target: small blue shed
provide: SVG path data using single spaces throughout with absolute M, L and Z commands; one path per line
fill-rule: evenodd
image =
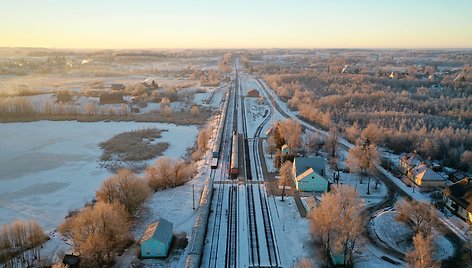
M 141 248 L 141 257 L 146 258 L 167 257 L 173 235 L 173 224 L 165 219 L 161 219 L 155 222 L 148 225 L 144 234 L 139 243 Z

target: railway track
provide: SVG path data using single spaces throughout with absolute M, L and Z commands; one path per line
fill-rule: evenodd
M 238 211 L 238 186 L 230 186 L 229 193 L 229 207 L 227 215 L 228 216 L 227 229 L 228 233 L 226 249 L 226 254 L 225 267 L 237 267 L 237 245 Z
M 214 207 L 212 218 L 213 222 L 211 234 L 208 234 L 210 244 L 208 248 L 209 252 L 208 258 L 203 267 L 221 267 L 224 261 L 226 267 L 237 267 L 237 215 L 237 204 L 233 204 L 234 200 L 237 200 L 237 193 L 232 185 L 224 183 L 215 183 L 213 187 L 217 186 L 214 190 L 216 203 Z M 230 162 L 231 154 L 231 134 L 234 127 L 237 124 L 234 106 L 235 96 L 233 96 L 234 86 L 230 85 L 230 92 L 228 102 L 229 103 L 228 112 L 234 114 L 226 116 L 226 121 L 223 126 L 223 130 L 221 143 L 219 169 L 213 169 L 211 178 L 213 182 L 217 176 L 219 181 L 224 181 L 231 182 L 227 169 Z
M 215 211 L 215 215 L 214 228 L 213 228 L 210 251 L 210 255 L 208 267 L 217 267 L 217 263 L 218 249 L 220 238 L 219 240 L 220 232 L 220 227 L 222 219 L 222 209 L 223 203 L 224 185 L 220 184 L 221 185 L 218 185 L 216 202 L 217 202 Z
M 249 240 L 249 260 L 251 264 L 255 267 L 259 266 L 260 262 L 260 248 L 258 231 L 258 227 L 256 214 L 256 207 L 254 195 L 254 189 L 253 185 L 246 185 L 247 209 L 248 220 Z M 250 181 L 253 179 L 251 169 L 249 151 L 249 143 L 247 137 L 247 129 L 246 112 L 244 102 L 244 100 L 241 95 L 241 88 L 239 85 L 239 76 L 237 76 L 238 86 L 237 90 L 238 94 L 241 111 L 242 121 L 242 132 L 243 140 L 244 168 L 245 180 Z
M 278 253 L 270 212 L 268 205 L 267 195 L 261 185 L 246 185 L 248 201 L 248 212 L 250 228 L 250 258 L 253 266 L 262 266 L 278 267 L 280 263 Z M 270 118 L 271 112 L 269 109 L 269 113 L 264 114 L 265 118 L 257 128 L 252 139 L 252 149 L 254 161 L 254 169 L 252 173 L 250 163 L 245 166 L 251 176 L 246 178 L 249 180 L 263 181 L 264 179 L 262 174 L 260 173 L 262 169 L 260 156 L 259 152 L 258 141 L 263 128 Z M 243 123 L 243 129 L 245 138 L 246 160 L 249 160 L 249 142 L 247 138 L 248 134 L 246 124 L 246 111 L 244 99 L 241 96 L 241 107 Z M 263 225 L 258 227 L 257 223 L 256 202 L 259 202 L 260 214 L 262 218 Z M 263 229 L 263 235 L 258 234 L 258 230 Z M 254 191 L 257 191 L 258 198 L 256 200 Z M 261 248 L 262 246 L 267 249 L 262 251 Z M 264 258 L 264 261 L 268 260 L 268 263 L 262 263 Z M 260 241 L 260 237 L 264 237 L 263 241 Z

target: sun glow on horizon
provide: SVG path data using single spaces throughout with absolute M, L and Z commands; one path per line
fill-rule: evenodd
M 422 0 L 413 2 L 404 0 L 393 2 L 368 0 L 350 1 L 345 0 L 325 1 L 273 1 L 263 0 L 255 2 L 247 1 L 232 2 L 211 0 L 197 1 L 186 0 L 168 1 L 98 1 L 19 0 L 0 2 L 0 47 L 11 47 L 100 48 L 135 49 L 152 48 L 472 48 L 472 20 L 469 13 L 472 9 L 472 2 L 463 0 L 441 1 L 428 1 Z

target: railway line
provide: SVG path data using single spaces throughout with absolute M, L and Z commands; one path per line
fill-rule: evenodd
M 248 204 L 248 214 L 250 226 L 250 264 L 255 267 L 278 267 L 280 264 L 274 231 L 273 229 L 270 211 L 268 205 L 268 200 L 265 189 L 261 184 L 255 185 L 246 185 Z M 258 143 L 262 130 L 269 120 L 271 113 L 265 113 L 265 117 L 256 129 L 253 137 L 248 138 L 247 123 L 245 101 L 242 96 L 240 87 L 241 108 L 243 123 L 243 127 L 245 142 L 244 146 L 246 155 L 246 171 L 247 173 L 246 180 L 251 181 L 263 181 L 264 179 L 262 172 L 261 162 Z M 251 147 L 248 146 L 250 141 Z M 252 159 L 252 161 L 247 160 Z
M 254 132 L 254 127 L 249 131 L 247 117 L 245 94 L 237 68 L 235 68 L 232 81 L 230 82 L 229 91 L 223 104 L 221 118 L 212 150 L 211 171 L 211 205 L 209 209 L 208 223 L 205 232 L 205 239 L 201 251 L 196 250 L 192 251 L 192 255 L 187 258 L 187 267 L 280 267 L 281 263 L 278 249 L 262 172 L 259 148 L 259 137 L 264 127 L 270 119 L 271 111 L 265 112 L 264 117 Z

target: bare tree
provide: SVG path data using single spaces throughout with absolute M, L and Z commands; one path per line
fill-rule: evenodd
M 351 267 L 354 263 L 357 256 L 362 245 L 363 230 L 362 217 L 358 209 L 363 206 L 363 202 L 352 187 L 343 185 L 339 185 L 334 187 L 332 191 L 324 194 L 321 202 L 318 207 L 314 208 L 310 215 L 310 220 L 312 233 L 315 238 L 319 239 L 321 243 L 325 246 L 326 256 L 328 259 L 333 251 L 333 249 L 344 256 L 345 266 Z
M 435 208 L 431 205 L 427 203 L 415 201 L 408 201 L 402 200 L 396 204 L 396 220 L 400 222 L 404 223 L 412 230 L 415 235 L 421 232 L 422 233 L 427 236 L 429 236 L 433 227 L 435 226 L 436 222 L 436 213 Z
M 86 207 L 76 215 L 67 219 L 59 228 L 61 233 L 73 241 L 75 248 L 80 254 L 84 262 L 86 262 L 85 266 L 92 267 L 100 267 L 107 266 L 112 260 L 112 253 L 117 252 L 125 248 L 130 239 L 130 227 L 126 210 L 121 204 L 110 204 L 102 202 L 98 202 L 94 206 Z
M 324 140 L 318 133 L 314 132 L 308 132 L 306 136 L 306 145 L 310 153 L 316 153 L 321 149 L 324 144 Z
M 374 123 L 369 123 L 366 128 L 362 131 L 361 135 L 364 139 L 368 140 L 372 143 L 377 144 L 381 144 L 384 135 L 381 129 Z
M 182 160 L 176 161 L 178 160 L 170 158 L 164 157 L 160 157 L 154 165 L 148 167 L 145 172 L 148 183 L 151 188 L 155 191 L 171 187 L 176 187 L 182 185 L 188 181 L 195 173 L 196 169 L 193 163 L 187 163 Z
M 337 169 L 337 163 L 339 155 L 339 146 L 338 144 L 339 134 L 336 128 L 331 128 L 325 143 L 325 149 L 328 155 L 328 163 L 329 161 L 331 167 L 335 169 Z
M 289 186 L 293 185 L 293 163 L 289 161 L 285 161 L 282 165 L 280 169 L 280 173 L 279 184 L 282 188 L 282 201 L 284 201 L 285 191 L 287 186 Z
M 207 128 L 201 128 L 198 134 L 197 141 L 197 146 L 200 151 L 205 151 L 207 148 L 209 139 L 211 134 L 209 129 Z
M 173 168 L 174 178 L 172 182 L 173 187 L 179 186 L 182 185 L 188 181 L 193 174 L 195 174 L 196 170 L 195 166 L 191 163 L 187 163 L 182 160 L 178 160 L 180 161 L 176 162 Z
M 156 160 L 154 165 L 150 166 L 145 170 L 146 178 L 150 187 L 155 191 L 160 190 L 166 188 L 169 183 L 170 178 L 174 177 L 173 169 L 175 162 L 173 159 L 166 157 L 161 157 Z
M 472 171 L 472 151 L 469 151 L 467 150 L 463 152 L 460 158 L 460 163 L 462 167 L 463 170 Z
M 359 138 L 360 134 L 360 130 L 357 122 L 354 122 L 351 126 L 345 129 L 345 132 L 348 139 L 350 141 L 353 143 Z
M 438 262 L 433 261 L 432 257 L 433 255 L 433 248 L 432 239 L 431 235 L 425 235 L 421 232 L 416 234 L 414 238 L 413 237 L 414 250 L 406 254 L 407 267 L 416 268 L 439 268 L 440 266 Z
M 44 232 L 36 221 L 16 221 L 12 223 L 3 225 L 0 230 L 0 260 L 6 263 L 10 260 L 10 265 L 14 266 L 16 262 L 16 257 L 20 257 L 28 266 L 31 265 L 34 260 L 41 258 L 40 251 L 40 247 L 46 240 L 46 236 Z
M 299 123 L 292 119 L 288 119 L 283 121 L 281 121 L 279 125 L 278 123 L 278 128 L 290 151 L 292 152 L 296 152 L 300 146 L 301 142 L 301 138 L 302 130 L 301 126 Z
M 286 142 L 283 135 L 282 130 L 281 121 L 277 121 L 272 127 L 273 133 L 271 137 L 274 143 L 276 148 L 281 148 Z
M 372 143 L 368 140 L 363 140 L 359 139 L 355 147 L 349 149 L 347 161 L 349 167 L 351 171 L 356 172 L 362 172 L 368 175 L 368 183 L 367 194 L 370 194 L 370 180 L 372 175 L 380 161 L 380 155 L 376 145 Z M 362 184 L 362 178 L 360 182 Z
M 150 195 L 150 191 L 148 185 L 134 173 L 127 169 L 121 169 L 114 175 L 102 182 L 102 183 L 99 189 L 96 193 L 97 200 L 111 204 L 116 203 L 122 204 L 131 217 L 141 205 Z

